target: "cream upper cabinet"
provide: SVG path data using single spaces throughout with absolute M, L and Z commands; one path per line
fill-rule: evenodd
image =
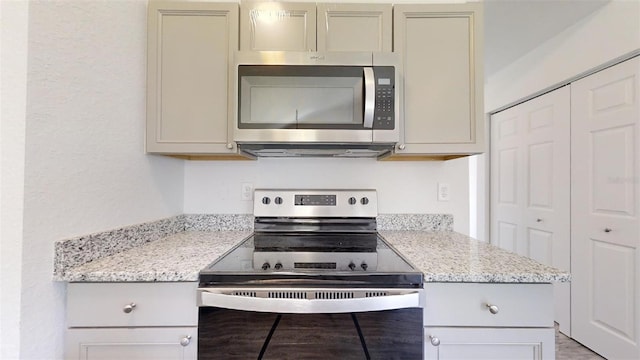
M 434 4 L 394 5 L 394 51 L 403 55 L 404 86 L 403 91 L 404 124 L 396 156 L 438 155 L 446 157 L 484 152 L 483 69 L 482 61 L 483 17 L 481 3 L 461 4 Z
M 317 6 L 318 13 L 317 36 L 317 51 L 359 51 L 392 52 L 392 4 L 356 4 L 322 3 Z
M 240 50 L 245 51 L 316 51 L 316 3 L 262 2 L 243 2 L 241 6 L 240 21 Z
M 231 58 L 238 47 L 238 3 L 225 3 L 166 1 L 150 1 L 148 7 L 148 52 L 147 127 L 146 150 L 150 153 L 173 154 L 233 154 L 236 150 L 232 140 L 232 133 L 228 127 L 232 104 L 230 96 L 232 89 L 228 76 L 231 72 Z

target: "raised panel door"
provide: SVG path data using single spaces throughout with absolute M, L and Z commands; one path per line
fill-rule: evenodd
M 491 121 L 491 241 L 498 246 L 534 259 L 542 263 L 569 271 L 570 267 L 570 170 L 570 132 L 570 95 L 568 87 L 564 87 L 493 115 Z M 563 333 L 570 335 L 570 285 L 565 283 L 554 284 L 555 319 Z
M 235 152 L 235 147 L 231 141 L 231 132 L 228 126 L 231 106 L 229 95 L 232 91 L 228 77 L 232 53 L 238 49 L 238 4 L 168 1 L 150 1 L 148 8 L 148 52 L 147 125 L 146 150 L 150 153 L 177 154 L 229 154 Z
M 640 223 L 638 213 L 640 206 L 640 146 L 640 58 L 636 57 L 572 83 L 572 121 L 571 148 L 573 185 L 571 189 L 572 201 L 572 321 L 572 337 L 604 356 L 613 359 L 636 359 L 640 357 L 639 337 L 640 321 L 639 311 L 640 279 L 639 267 Z
M 354 4 L 322 3 L 317 6 L 318 15 L 317 32 L 317 51 L 355 51 L 392 52 L 392 4 Z
M 316 3 L 272 2 L 250 2 L 241 3 L 240 20 L 240 50 L 245 51 L 316 51 Z
M 425 327 L 424 335 L 425 359 L 432 360 L 482 360 L 539 360 L 555 358 L 555 336 L 553 328 L 517 328 L 481 328 Z
M 403 54 L 404 88 L 404 127 L 401 132 L 401 145 L 398 149 L 398 155 L 425 154 L 459 154 L 483 152 L 483 108 L 482 43 L 482 3 L 470 3 L 468 4 L 446 4 L 394 5 L 394 51 Z
M 65 336 L 65 359 L 72 360 L 111 360 L 116 359 L 139 360 L 197 360 L 197 327 L 187 328 L 80 328 L 67 330 Z

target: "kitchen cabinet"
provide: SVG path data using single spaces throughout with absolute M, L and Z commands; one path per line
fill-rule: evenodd
M 547 283 L 528 284 L 469 283 L 425 283 L 424 334 L 424 349 L 425 359 L 436 359 L 440 360 L 457 359 L 555 359 L 555 334 L 553 318 L 553 286 Z
M 184 360 L 197 358 L 197 332 L 198 310 L 196 299 L 197 282 L 182 282 L 180 283 L 68 283 L 67 288 L 67 330 L 65 334 L 65 359 L 177 359 Z
M 452 158 L 484 151 L 483 74 L 483 16 L 481 3 L 461 4 L 411 4 L 394 6 L 394 51 L 403 55 L 404 88 L 403 93 L 404 124 L 396 154 L 393 158 L 420 158 L 423 154 L 443 158 Z
M 392 4 L 351 4 L 319 3 L 316 8 L 316 3 L 262 2 L 249 2 L 241 5 L 240 31 L 241 43 L 240 48 L 244 51 L 361 51 L 391 52 L 392 48 Z
M 245 51 L 316 51 L 316 3 L 274 2 L 243 2 L 241 6 L 240 21 L 240 50 Z
M 393 12 L 391 4 L 353 4 L 319 3 L 317 7 L 318 24 L 317 29 L 317 51 L 356 51 L 379 52 L 392 52 L 392 16 Z
M 235 145 L 232 141 L 232 130 L 228 125 L 232 115 L 232 82 L 230 78 L 233 52 L 238 50 L 238 3 L 189 2 L 175 1 L 150 1 L 148 6 L 147 119 L 146 151 L 150 153 L 184 155 L 202 154 L 237 157 Z

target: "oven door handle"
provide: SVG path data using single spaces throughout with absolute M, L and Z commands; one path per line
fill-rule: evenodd
M 420 307 L 420 290 L 411 290 L 400 294 L 359 298 L 341 299 L 298 299 L 266 298 L 223 294 L 212 289 L 199 289 L 199 306 L 206 307 L 215 307 L 246 311 L 278 313 L 313 314 L 330 313 L 351 313 L 400 309 Z

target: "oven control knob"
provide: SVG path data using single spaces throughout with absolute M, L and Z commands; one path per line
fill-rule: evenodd
M 352 271 L 355 270 L 356 266 L 353 262 L 350 262 L 348 266 Z
M 354 197 L 350 197 L 348 200 L 348 203 L 351 205 L 355 205 L 357 201 L 358 200 Z
M 270 264 L 267 262 L 265 262 L 262 266 L 262 270 L 268 270 L 270 268 Z
M 361 268 L 365 271 L 367 270 L 368 266 L 367 264 L 363 262 L 361 265 Z
M 266 196 L 262 198 L 262 203 L 266 205 L 270 204 L 271 200 L 269 197 Z
M 278 198 L 277 196 L 274 200 L 275 204 L 279 205 L 283 203 L 283 199 L 282 198 L 278 196 Z
M 361 201 L 360 201 L 362 205 L 367 205 L 369 203 L 369 199 L 366 197 L 361 198 Z
M 274 269 L 276 270 L 280 270 L 282 268 L 282 264 L 279 262 L 275 264 Z

